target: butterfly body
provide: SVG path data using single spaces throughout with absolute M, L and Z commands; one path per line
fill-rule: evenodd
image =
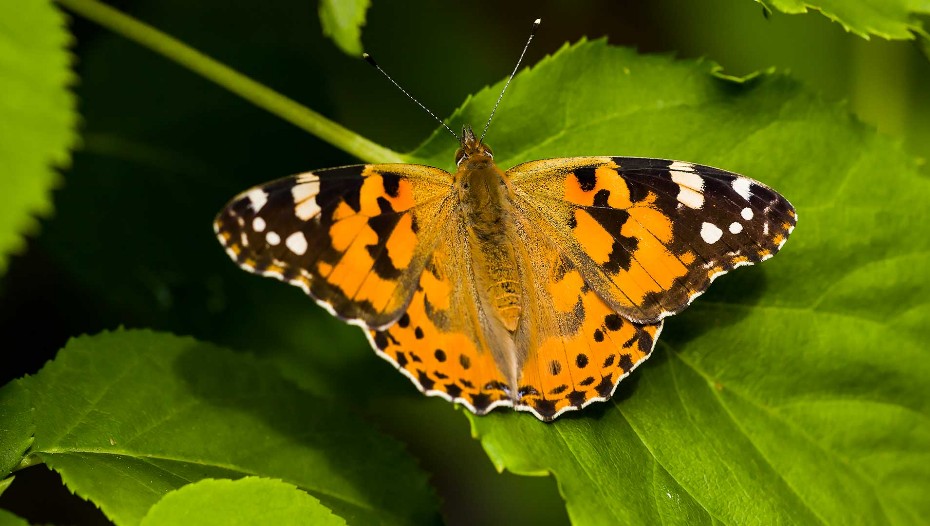
M 243 268 L 297 285 L 338 316 L 364 328 L 374 349 L 413 381 L 421 391 L 463 404 L 480 415 L 500 405 L 528 411 L 545 421 L 611 396 L 618 383 L 650 355 L 665 318 L 687 307 L 720 273 L 767 259 L 781 248 L 798 219 L 788 200 L 761 183 L 723 170 L 684 162 L 630 157 L 579 157 L 531 161 L 503 171 L 494 163 L 492 151 L 466 128 L 456 159 L 456 173 L 426 166 L 401 164 L 354 166 L 316 171 L 269 183 L 240 194 L 216 217 L 215 230 L 230 256 Z

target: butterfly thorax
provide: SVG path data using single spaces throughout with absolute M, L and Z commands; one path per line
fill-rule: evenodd
M 504 172 L 494 164 L 490 149 L 473 136 L 470 130 L 466 128 L 458 158 L 458 169 L 455 175 L 455 183 L 458 193 L 463 225 L 467 225 L 467 238 L 476 288 L 487 315 L 492 315 L 510 334 L 516 330 L 522 310 L 522 304 L 519 261 L 514 250 L 515 233 L 509 185 Z

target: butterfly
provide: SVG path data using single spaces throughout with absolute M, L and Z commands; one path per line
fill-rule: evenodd
M 246 270 L 297 285 L 334 315 L 364 328 L 375 351 L 407 375 L 422 392 L 454 401 L 481 415 L 500 405 L 527 411 L 548 422 L 565 412 L 610 398 L 619 382 L 651 354 L 665 317 L 683 310 L 723 272 L 770 258 L 782 247 L 797 222 L 797 212 L 783 196 L 758 181 L 715 168 L 684 162 L 632 157 L 577 157 L 531 161 L 503 171 L 494 164 L 492 151 L 466 127 L 456 157 L 457 173 L 414 164 L 370 164 L 318 170 L 260 185 L 235 197 L 218 215 L 213 226 L 228 255 Z
M 427 395 L 443 397 L 480 415 L 502 406 L 530 412 L 543 421 L 611 397 L 620 381 L 651 355 L 665 318 L 683 310 L 722 273 L 768 259 L 780 250 L 797 223 L 797 212 L 783 196 L 758 181 L 728 171 L 686 162 L 634 157 L 567 157 L 526 162 L 503 171 L 494 163 L 492 150 L 466 126 L 455 155 L 456 173 L 416 164 L 369 164 L 316 170 L 260 185 L 235 197 L 215 218 L 214 230 L 229 256 L 243 269 L 297 285 L 333 315 L 363 328 L 376 353 L 391 363 Z

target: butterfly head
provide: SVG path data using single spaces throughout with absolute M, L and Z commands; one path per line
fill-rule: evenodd
M 493 151 L 477 137 L 470 126 L 465 126 L 460 141 L 461 147 L 456 151 L 455 158 L 456 165 L 461 167 L 463 162 L 472 165 L 487 165 L 493 161 Z

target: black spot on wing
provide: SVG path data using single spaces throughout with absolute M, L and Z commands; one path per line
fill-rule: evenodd
M 399 195 L 399 184 L 401 177 L 399 174 L 391 172 L 380 172 L 383 180 L 383 186 L 385 191 L 390 197 L 395 198 Z
M 612 392 L 614 385 L 612 378 L 613 374 L 609 374 L 603 377 L 601 381 L 595 388 L 599 396 L 605 398 L 610 396 Z
M 397 364 L 402 368 L 405 368 L 408 363 L 409 363 L 407 359 L 405 354 L 399 351 L 395 353 L 396 359 Z
M 465 355 L 461 354 L 463 355 L 459 355 L 459 362 L 462 367 L 464 370 L 468 370 L 471 366 L 471 361 L 469 357 Z
M 475 410 L 476 414 L 484 414 L 487 410 L 490 405 L 491 401 L 491 397 L 486 393 L 479 392 L 479 393 L 470 394 L 471 402 Z
M 629 372 L 632 368 L 634 364 L 633 363 L 630 354 L 622 354 L 619 361 L 619 365 L 624 372 L 625 373 Z
M 597 183 L 597 178 L 595 173 L 596 167 L 594 166 L 587 167 L 579 168 L 574 171 L 574 175 L 582 191 L 588 192 L 594 189 Z
M 637 336 L 639 343 L 640 349 L 647 354 L 651 352 L 654 344 L 654 340 L 651 334 L 647 331 L 641 327 L 637 326 Z
M 578 368 L 585 368 L 588 364 L 589 360 L 587 356 L 585 354 L 581 353 L 576 356 L 576 364 Z
M 433 380 L 429 378 L 425 371 L 417 369 L 418 380 L 420 384 L 424 390 L 431 390 L 435 384 Z
M 448 384 L 444 384 L 443 387 L 445 390 L 451 397 L 456 398 L 460 397 L 462 390 L 460 387 L 453 383 Z
M 617 331 L 621 329 L 624 322 L 622 317 L 615 313 L 613 313 L 605 316 L 604 322 L 607 329 L 611 331 Z
M 531 403 L 538 414 L 545 420 L 551 420 L 555 414 L 555 401 L 543 399 L 534 399 Z
M 571 404 L 576 407 L 581 407 L 585 401 L 586 397 L 585 393 L 580 391 L 572 391 L 566 397 Z

